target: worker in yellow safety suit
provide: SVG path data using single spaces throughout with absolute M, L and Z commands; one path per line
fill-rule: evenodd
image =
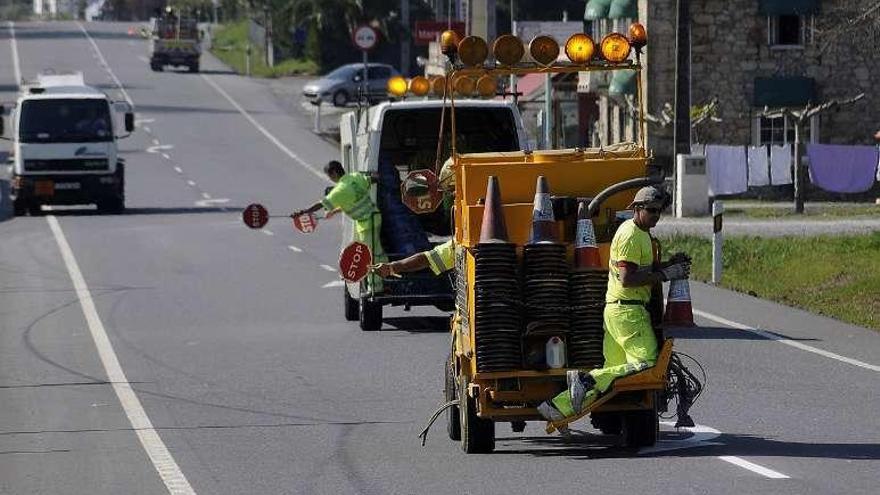
M 367 174 L 355 172 L 346 173 L 340 162 L 332 160 L 323 168 L 328 177 L 335 185 L 326 195 L 323 199 L 306 209 L 295 212 L 291 216 L 298 216 L 305 213 L 312 213 L 322 208 L 328 211 L 325 218 L 329 218 L 341 211 L 351 218 L 355 223 L 354 237 L 356 241 L 362 242 L 367 245 L 370 249 L 374 263 L 381 263 L 387 260 L 380 241 L 381 223 L 381 214 L 370 196 L 372 177 Z M 369 275 L 367 283 L 368 291 L 381 292 L 383 288 L 382 281 L 379 277 Z
M 539 405 L 538 412 L 548 421 L 557 421 L 576 415 L 586 408 L 601 394 L 608 390 L 616 378 L 636 373 L 655 365 L 658 353 L 658 346 L 647 307 L 653 285 L 660 282 L 688 278 L 690 269 L 690 258 L 683 253 L 676 253 L 666 262 L 654 265 L 652 238 L 649 231 L 657 224 L 661 212 L 668 204 L 668 197 L 663 190 L 655 187 L 646 187 L 639 190 L 629 208 L 634 210 L 633 218 L 622 223 L 613 237 L 610 250 L 608 286 L 604 311 L 604 328 L 603 353 L 605 360 L 603 367 L 591 370 L 569 370 L 567 374 L 568 390 Z

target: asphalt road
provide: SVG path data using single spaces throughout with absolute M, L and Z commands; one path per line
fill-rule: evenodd
M 880 334 L 702 284 L 691 285 L 699 328 L 676 331 L 676 348 L 697 358 L 709 373 L 707 390 L 692 412 L 700 428 L 677 432 L 665 424 L 657 448 L 634 452 L 619 447 L 584 424 L 571 443 L 545 434 L 537 422 L 520 435 L 500 424 L 497 453 L 465 456 L 437 424 L 424 448 L 415 436 L 442 398 L 442 365 L 448 345 L 444 313 L 389 311 L 384 331 L 366 334 L 343 318 L 334 265 L 338 248 L 338 224 L 330 220 L 311 236 L 296 235 L 283 219 L 273 219 L 266 231 L 252 231 L 241 225 L 239 208 L 258 200 L 280 215 L 313 201 L 325 185 L 317 167 L 336 155 L 336 147 L 310 133 L 311 117 L 273 96 L 267 84 L 231 75 L 210 56 L 203 57 L 203 74 L 149 72 L 144 41 L 127 35 L 128 24 L 86 24 L 89 39 L 77 23 L 18 23 L 0 30 L 0 96 L 8 102 L 15 95 L 17 64 L 26 78 L 45 68 L 83 70 L 87 80 L 113 92 L 119 80 L 137 108 L 140 128 L 121 145 L 127 160 L 128 212 L 118 216 L 98 216 L 88 209 L 65 209 L 37 217 L 12 218 L 7 197 L 0 206 L 0 493 L 7 494 L 244 494 L 665 493 L 874 494 L 880 481 L 880 357 Z

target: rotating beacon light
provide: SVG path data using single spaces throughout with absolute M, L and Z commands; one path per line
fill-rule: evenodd
M 559 45 L 552 37 L 544 35 L 537 35 L 529 44 L 529 52 L 533 59 L 540 65 L 547 66 L 553 63 L 557 58 L 559 54 Z
M 525 50 L 522 41 L 514 35 L 506 34 L 499 37 L 493 42 L 492 52 L 495 59 L 501 66 L 510 66 L 518 64 L 524 55 Z
M 396 76 L 389 79 L 387 83 L 387 89 L 388 93 L 396 97 L 403 97 L 407 90 L 408 85 L 406 79 L 400 76 Z
M 584 33 L 574 33 L 567 41 L 565 45 L 565 52 L 570 61 L 577 64 L 583 64 L 588 63 L 595 53 L 595 43 L 591 37 Z
M 441 52 L 448 57 L 450 62 L 454 62 L 455 55 L 458 49 L 461 39 L 457 32 L 450 30 L 446 30 L 441 33 L 440 40 L 440 44 Z
M 470 67 L 475 67 L 481 65 L 485 61 L 488 56 L 488 47 L 486 43 L 482 38 L 475 36 L 467 36 L 458 44 L 458 52 L 459 58 L 464 65 Z
M 624 62 L 629 56 L 631 49 L 630 42 L 622 35 L 618 33 L 610 33 L 602 39 L 600 48 L 603 58 L 609 62 L 616 63 Z
M 409 90 L 413 95 L 418 96 L 424 96 L 428 93 L 431 88 L 431 85 L 427 78 L 423 76 L 415 76 L 410 80 L 409 85 Z
M 488 98 L 495 96 L 497 92 L 497 83 L 496 79 L 492 76 L 488 75 L 483 75 L 477 80 L 476 85 L 476 91 L 481 97 Z
M 446 91 L 446 78 L 443 76 L 438 76 L 433 78 L 431 82 L 431 90 L 434 95 L 439 97 L 443 97 Z
M 455 92 L 461 96 L 472 96 L 476 89 L 476 81 L 471 77 L 467 76 L 463 76 L 455 79 L 454 85 Z
M 641 49 L 647 44 L 647 35 L 645 27 L 641 24 L 635 21 L 629 28 L 629 41 L 630 43 L 637 53 L 641 53 Z

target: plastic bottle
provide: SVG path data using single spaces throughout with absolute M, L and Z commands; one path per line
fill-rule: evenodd
M 561 368 L 565 366 L 565 344 L 560 337 L 554 336 L 548 340 L 545 346 L 546 363 L 549 368 Z

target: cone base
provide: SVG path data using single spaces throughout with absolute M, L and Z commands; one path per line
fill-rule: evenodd
M 682 302 L 670 301 L 667 305 L 664 315 L 663 324 L 668 326 L 685 327 L 691 327 L 695 326 L 693 319 L 692 305 L 690 301 Z
M 601 268 L 601 263 L 598 250 L 597 248 L 592 247 L 590 248 L 580 248 L 575 250 L 575 270 L 593 268 L 591 269 Z

